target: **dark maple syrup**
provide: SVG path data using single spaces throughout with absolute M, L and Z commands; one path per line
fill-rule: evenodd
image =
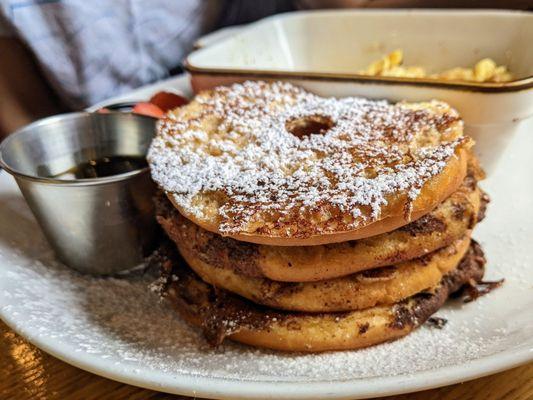
M 106 177 L 125 173 L 145 168 L 148 165 L 146 159 L 142 156 L 112 156 L 108 157 L 104 157 L 81 163 L 59 174 L 52 176 L 53 178 L 62 179 L 90 179 Z

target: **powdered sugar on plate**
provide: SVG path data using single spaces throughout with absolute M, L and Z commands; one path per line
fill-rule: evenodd
M 198 95 L 191 105 L 162 120 L 148 156 L 153 179 L 166 191 L 173 194 L 174 201 L 187 213 L 201 219 L 211 214 L 212 201 L 207 206 L 197 198 L 215 193 L 222 194 L 217 214 L 221 217 L 219 231 L 229 234 L 247 230 L 250 224 L 274 218 L 278 225 L 296 218 L 309 219 L 308 213 L 316 212 L 327 205 L 327 214 L 343 213 L 342 228 L 337 220 L 331 229 L 352 229 L 363 223 L 378 219 L 390 195 L 407 192 L 409 200 L 414 200 L 427 180 L 441 172 L 463 139 L 457 137 L 462 133 L 462 124 L 456 112 L 444 103 L 432 102 L 420 107 L 350 97 L 341 99 L 320 97 L 287 83 L 246 82 L 216 89 L 211 95 Z M 317 223 L 314 228 L 324 233 L 330 229 Z M 442 140 L 447 130 L 456 130 L 455 136 L 450 134 L 447 140 Z

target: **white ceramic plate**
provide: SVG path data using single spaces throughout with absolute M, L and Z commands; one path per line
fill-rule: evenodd
M 531 150 L 533 146 L 532 125 L 528 124 L 516 135 L 498 169 L 482 186 L 493 196 L 487 218 L 478 228 L 475 235 L 485 248 L 488 259 L 487 279 L 507 278 L 504 286 L 475 302 L 464 305 L 456 301 L 450 303 L 436 314 L 449 320 L 443 330 L 424 326 L 404 339 L 360 351 L 333 352 L 316 355 L 286 354 L 260 350 L 229 343 L 216 351 L 207 348 L 198 333 L 180 321 L 178 317 L 147 288 L 152 277 L 140 276 L 123 279 L 98 279 L 80 275 L 57 263 L 13 181 L 5 172 L 0 173 L 0 317 L 17 332 L 45 351 L 69 363 L 102 376 L 135 385 L 173 393 L 214 398 L 361 398 L 409 392 L 455 383 L 497 372 L 533 360 L 533 245 L 533 187 Z M 187 92 L 184 78 L 164 83 Z M 153 87 L 130 97 L 135 98 L 151 94 Z

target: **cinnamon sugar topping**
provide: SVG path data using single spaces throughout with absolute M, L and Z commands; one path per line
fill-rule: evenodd
M 381 211 L 393 194 L 404 193 L 408 203 L 416 199 L 424 182 L 441 172 L 458 147 L 467 140 L 462 135 L 462 124 L 456 112 L 444 103 L 434 101 L 418 105 L 396 104 L 350 97 L 341 99 L 320 97 L 288 83 L 245 82 L 198 95 L 189 105 L 170 114 L 159 123 L 157 136 L 152 143 L 148 156 L 153 178 L 184 211 L 200 219 L 211 218 L 214 203 L 220 232 L 228 234 L 256 230 L 256 221 L 275 221 L 278 227 L 289 221 L 305 224 L 313 215 L 320 215 L 321 222 L 336 219 L 333 224 L 313 224 L 323 231 L 345 228 L 352 229 L 364 222 L 379 219 Z M 297 136 L 287 130 L 288 122 L 307 119 L 311 121 L 331 121 L 326 129 Z M 287 231 L 287 235 L 298 236 L 298 231 Z

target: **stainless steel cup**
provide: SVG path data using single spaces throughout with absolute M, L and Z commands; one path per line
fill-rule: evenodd
M 69 266 L 84 273 L 111 274 L 130 269 L 140 264 L 153 247 L 157 228 L 153 213 L 152 197 L 155 187 L 150 178 L 148 167 L 141 169 L 102 178 L 66 180 L 53 177 L 84 162 L 104 157 L 119 156 L 145 156 L 155 130 L 155 119 L 131 114 L 116 113 L 104 114 L 79 112 L 49 117 L 31 124 L 9 136 L 0 144 L 0 165 L 8 172 L 14 176 L 21 191 L 59 259 Z

